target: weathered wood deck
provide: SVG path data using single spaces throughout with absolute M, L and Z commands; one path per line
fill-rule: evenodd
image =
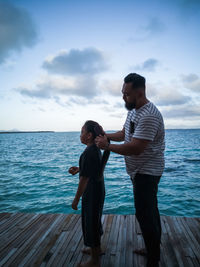
M 57 267 L 64 266 L 69 267 L 76 266 L 79 262 L 87 260 L 88 256 L 82 254 L 83 243 L 81 227 L 80 215 L 64 214 L 38 214 L 8 213 L 0 213 L 0 266 L 53 266 Z M 107 253 L 101 257 L 101 266 L 114 267 L 140 267 L 145 266 L 145 257 L 136 255 L 132 252 L 134 248 L 142 248 L 144 244 L 142 238 L 140 229 L 134 215 L 103 215 L 104 234 L 102 240 L 102 246 Z M 174 217 L 162 216 L 162 231 L 161 259 L 160 266 L 164 267 L 179 266 L 181 267 L 200 266 L 200 219 L 196 218 Z

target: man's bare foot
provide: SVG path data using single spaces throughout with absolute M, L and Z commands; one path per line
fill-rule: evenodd
M 76 266 L 78 267 L 100 267 L 100 262 L 96 263 L 95 263 L 91 260 L 87 262 L 81 264 L 81 263 Z
M 91 255 L 91 248 L 85 248 L 81 250 L 83 254 Z M 100 250 L 99 254 L 100 256 L 105 254 L 105 251 Z
M 136 249 L 132 251 L 134 252 L 133 253 L 143 256 L 147 256 L 147 252 L 146 249 Z

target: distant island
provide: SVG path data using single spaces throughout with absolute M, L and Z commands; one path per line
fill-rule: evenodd
M 15 134 L 18 133 L 16 134 L 21 133 L 54 133 L 54 131 L 0 131 L 0 134 Z

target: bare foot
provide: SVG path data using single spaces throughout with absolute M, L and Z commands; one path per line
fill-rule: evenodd
M 142 248 L 144 249 L 139 249 L 133 250 L 133 253 L 143 256 L 146 256 L 147 254 L 146 249 Z
M 83 254 L 91 255 L 91 248 L 85 248 L 81 250 Z M 99 254 L 100 256 L 105 254 L 105 251 L 100 250 Z
M 100 267 L 100 262 L 96 263 L 94 263 L 94 262 L 90 260 L 90 261 L 80 264 L 77 265 L 77 267 Z

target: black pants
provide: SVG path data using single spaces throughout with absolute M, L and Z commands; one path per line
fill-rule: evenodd
M 101 241 L 101 237 L 103 233 L 103 231 L 101 219 L 103 210 L 105 195 L 105 190 L 104 181 L 101 181 L 97 183 L 92 183 L 94 182 L 89 181 L 82 197 L 82 207 L 81 211 L 82 223 L 82 229 L 84 242 L 85 246 L 94 247 L 100 246 Z
M 143 174 L 136 174 L 133 180 L 134 192 L 134 197 L 136 213 L 136 217 L 139 223 L 142 233 L 147 251 L 147 255 L 148 263 L 153 264 L 152 265 L 160 260 L 160 251 L 161 231 L 161 227 L 160 216 L 157 204 L 157 198 L 158 184 L 160 180 L 160 177 Z

